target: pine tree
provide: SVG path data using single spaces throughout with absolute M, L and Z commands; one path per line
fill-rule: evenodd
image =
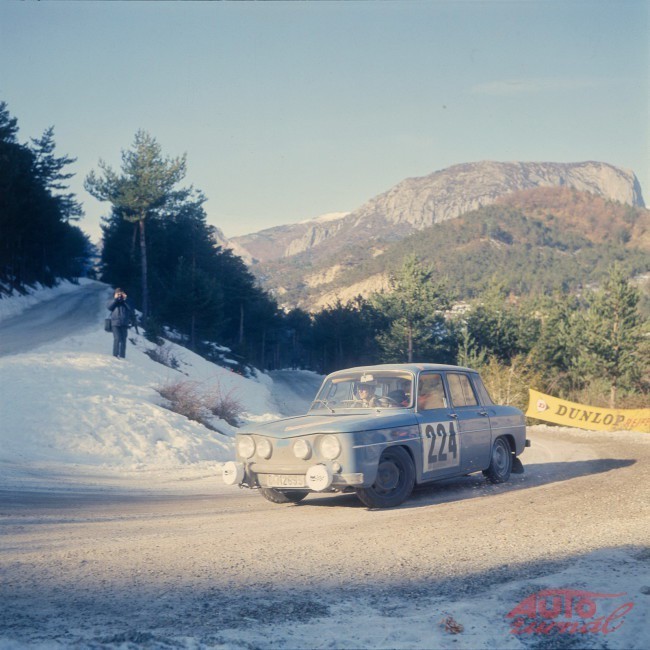
M 639 300 L 639 291 L 631 286 L 622 270 L 618 266 L 613 266 L 601 289 L 591 295 L 589 301 L 590 305 L 585 318 L 585 333 L 584 348 L 579 361 L 584 368 L 593 377 L 602 377 L 607 379 L 610 386 L 610 407 L 615 409 L 619 387 L 633 384 L 640 376 L 648 361 L 640 351 L 643 340 L 640 319 L 637 307 Z
M 110 202 L 115 210 L 127 221 L 138 225 L 140 243 L 142 296 L 142 307 L 143 317 L 146 323 L 150 315 L 146 233 L 145 225 L 148 218 L 159 216 L 172 204 L 181 200 L 188 195 L 189 191 L 176 189 L 176 185 L 184 178 L 186 170 L 186 155 L 172 159 L 163 157 L 160 146 L 155 139 L 143 130 L 139 130 L 136 134 L 131 150 L 122 151 L 122 160 L 121 173 L 117 173 L 100 159 L 99 166 L 102 175 L 98 175 L 93 171 L 86 177 L 85 189 L 98 200 Z
M 443 343 L 448 333 L 442 312 L 449 307 L 449 299 L 444 285 L 434 280 L 434 271 L 430 268 L 424 267 L 415 256 L 409 256 L 399 271 L 390 278 L 390 292 L 375 295 L 375 305 L 379 312 L 384 313 L 391 323 L 387 332 L 379 335 L 377 340 L 383 352 L 384 360 L 398 362 L 413 362 L 417 356 L 422 360 L 433 358 L 442 360 L 440 355 L 449 356 L 449 351 Z
M 465 318 L 465 326 L 472 341 L 477 351 L 483 351 L 490 357 L 496 357 L 499 361 L 506 362 L 517 355 L 527 351 L 527 340 L 530 335 L 524 335 L 529 325 L 523 317 L 513 305 L 508 304 L 507 291 L 501 282 L 493 280 L 481 297 L 475 304 Z
M 538 327 L 537 337 L 532 345 L 530 355 L 532 361 L 546 377 L 545 386 L 549 389 L 566 393 L 574 389 L 584 387 L 587 377 L 585 369 L 579 364 L 579 358 L 584 347 L 584 307 L 578 299 L 565 293 L 557 293 L 552 296 L 541 298 L 534 309 L 537 315 Z
M 17 118 L 11 116 L 6 102 L 2 101 L 0 104 L 0 142 L 7 143 L 16 144 L 16 138 L 18 130 Z
M 48 129 L 40 140 L 33 140 L 32 148 L 17 141 L 17 119 L 10 116 L 6 103 L 0 101 L 0 280 L 11 289 L 20 289 L 37 281 L 50 286 L 60 278 L 77 277 L 85 269 L 91 243 L 78 229 L 67 222 L 81 215 L 81 210 L 72 193 L 66 193 L 67 187 L 65 182 L 73 175 L 62 171 L 73 159 L 66 156 L 56 158 L 54 151 L 53 128 Z
M 64 173 L 63 169 L 77 160 L 68 156 L 55 157 L 54 127 L 49 127 L 39 139 L 31 138 L 32 145 L 31 149 L 35 156 L 34 175 L 43 186 L 54 198 L 58 205 L 62 217 L 65 221 L 78 219 L 83 213 L 81 206 L 73 193 L 67 192 L 67 181 L 75 175 L 71 173 Z

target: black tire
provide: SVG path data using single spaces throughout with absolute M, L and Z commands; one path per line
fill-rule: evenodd
M 409 453 L 402 447 L 387 448 L 382 454 L 379 463 L 377 475 L 375 482 L 370 488 L 356 488 L 356 494 L 363 504 L 370 508 L 385 508 L 398 506 L 409 497 L 413 489 L 415 481 L 415 469 L 413 461 Z
M 494 441 L 491 454 L 489 467 L 483 471 L 484 476 L 493 484 L 503 483 L 509 480 L 511 474 L 513 458 L 512 451 L 508 442 L 505 438 L 499 437 Z
M 260 488 L 260 492 L 264 498 L 273 503 L 280 504 L 285 504 L 292 503 L 296 504 L 300 502 L 308 495 L 309 491 L 297 490 L 287 491 L 283 491 L 272 488 Z

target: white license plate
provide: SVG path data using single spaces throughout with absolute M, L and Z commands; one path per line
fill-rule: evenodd
M 305 487 L 305 475 L 282 475 L 268 474 L 262 482 L 266 484 L 267 487 Z

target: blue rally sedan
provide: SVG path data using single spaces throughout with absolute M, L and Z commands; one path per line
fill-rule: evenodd
M 477 372 L 468 368 L 433 364 L 402 364 L 369 366 L 342 370 L 327 376 L 307 414 L 255 426 L 237 434 L 236 445 L 237 460 L 225 464 L 223 474 L 225 483 L 258 489 L 265 498 L 275 503 L 299 503 L 311 492 L 354 492 L 368 508 L 394 507 L 406 501 L 415 485 L 481 471 L 491 483 L 506 482 L 512 473 L 524 472 L 519 456 L 528 445 L 524 414 L 516 408 L 494 404 Z

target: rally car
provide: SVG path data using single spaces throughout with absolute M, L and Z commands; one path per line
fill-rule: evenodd
M 416 485 L 482 471 L 490 483 L 506 482 L 512 473 L 524 472 L 519 456 L 528 445 L 524 415 L 517 407 L 494 405 L 477 371 L 462 367 L 433 364 L 402 364 L 361 367 L 338 371 L 326 377 L 307 414 L 255 426 L 236 435 L 236 461 L 224 464 L 223 479 L 228 484 L 258 489 L 265 498 L 275 503 L 299 503 L 311 492 L 354 492 L 368 508 L 393 507 L 405 502 Z

